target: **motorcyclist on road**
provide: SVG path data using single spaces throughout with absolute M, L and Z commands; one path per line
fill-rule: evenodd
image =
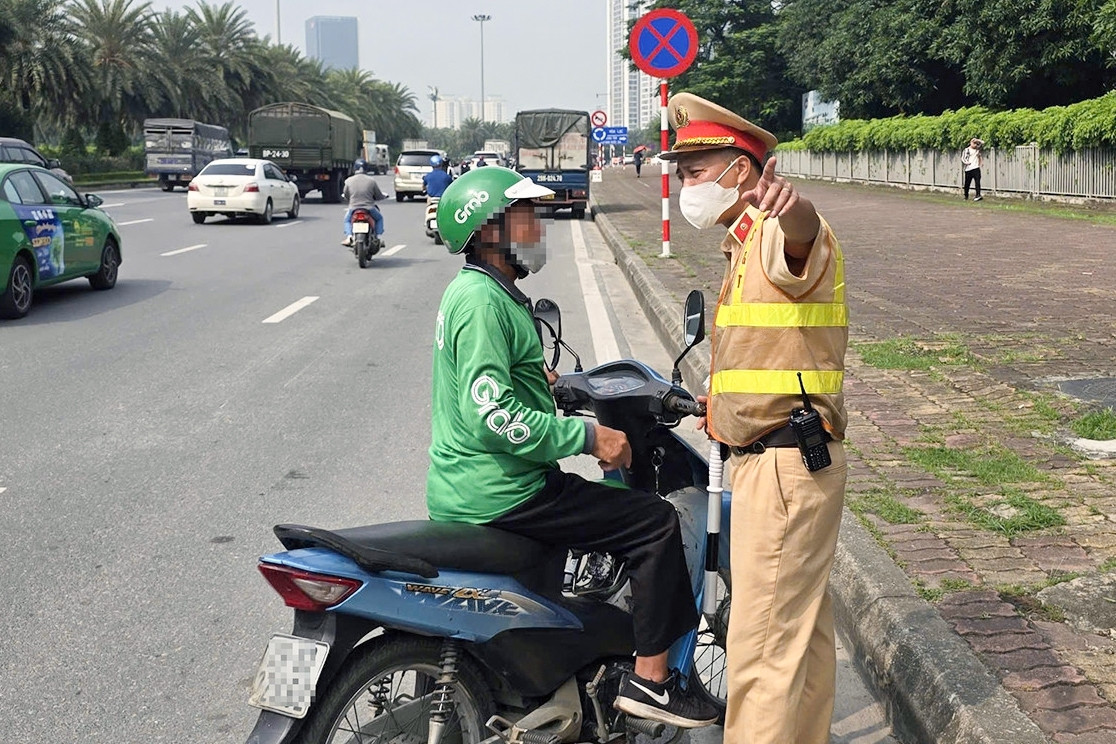
M 511 170 L 491 165 L 459 177 L 445 190 L 437 209 L 438 230 L 451 254 L 465 253 L 465 266 L 444 292 L 437 318 L 433 370 L 431 462 L 427 479 L 427 504 L 431 519 L 486 524 L 556 546 L 609 553 L 626 563 L 631 582 L 636 659 L 634 672 L 622 682 L 615 706 L 630 715 L 683 727 L 707 726 L 719 717 L 713 706 L 679 684 L 678 673 L 668 668 L 667 653 L 673 642 L 697 626 L 698 619 L 676 512 L 670 503 L 653 494 L 591 482 L 558 468 L 560 458 L 591 453 L 606 470 L 631 465 L 632 450 L 625 434 L 587 419 L 557 417 L 551 386 L 558 375 L 544 367 L 543 349 L 529 301 L 515 282 L 542 268 L 548 256 L 534 200 L 555 193 Z
M 424 190 L 429 198 L 440 198 L 445 190 L 453 180 L 447 169 L 447 164 L 444 158 L 439 155 L 435 155 L 430 158 L 430 162 L 434 169 L 423 176 L 423 182 Z
M 384 230 L 384 221 L 376 202 L 387 198 L 370 173 L 371 166 L 361 158 L 354 163 L 354 175 L 347 178 L 344 184 L 343 195 L 349 204 L 344 223 L 345 237 L 341 244 L 350 247 L 354 244 L 352 225 L 352 214 L 357 209 L 364 209 L 370 212 L 374 223 L 374 232 L 377 237 L 382 237 Z

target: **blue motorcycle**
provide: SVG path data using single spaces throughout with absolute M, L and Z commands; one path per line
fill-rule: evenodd
M 295 613 L 293 631 L 270 637 L 251 691 L 250 704 L 262 709 L 249 744 L 551 744 L 625 741 L 629 735 L 669 736 L 663 724 L 628 717 L 612 708 L 623 674 L 633 668 L 634 641 L 624 566 L 605 554 L 572 554 L 515 534 L 480 525 L 422 521 L 408 521 L 333 530 L 284 523 L 273 529 L 287 551 L 263 556 L 257 568 Z M 630 487 L 655 492 L 678 509 L 696 604 L 703 610 L 701 624 L 671 648 L 670 664 L 723 710 L 725 646 L 731 597 L 728 536 L 719 530 L 722 513 L 727 521 L 730 495 L 720 489 L 723 458 L 715 442 L 708 462 L 673 431 L 686 415 L 704 415 L 704 408 L 681 386 L 680 361 L 704 336 L 704 300 L 697 290 L 686 300 L 685 345 L 670 382 L 637 360 L 615 361 L 560 377 L 553 390 L 557 405 L 568 415 L 595 415 L 602 424 L 626 432 L 634 452 L 631 468 L 607 474 Z M 557 358 L 562 348 L 560 312 L 554 303 L 540 299 L 534 314 Z

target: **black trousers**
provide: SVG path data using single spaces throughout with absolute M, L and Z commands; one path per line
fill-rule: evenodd
M 965 200 L 969 197 L 970 184 L 975 183 L 975 197 L 981 197 L 981 168 L 972 169 L 964 171 L 963 190 Z
M 696 627 L 699 618 L 688 574 L 677 512 L 669 502 L 646 492 L 616 488 L 585 480 L 579 476 L 555 470 L 548 474 L 544 488 L 536 496 L 488 524 L 556 546 L 587 551 L 606 552 L 625 561 L 632 590 L 634 633 L 637 656 L 654 656 L 667 650 L 675 640 Z

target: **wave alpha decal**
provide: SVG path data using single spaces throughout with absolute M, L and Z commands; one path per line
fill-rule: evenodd
M 35 207 L 12 204 L 14 210 L 32 247 L 37 266 L 37 272 L 40 279 L 48 279 L 62 275 L 65 269 L 65 240 L 61 219 L 55 210 L 48 207 Z
M 421 603 L 434 605 L 440 608 L 484 614 L 508 617 L 549 610 L 538 603 L 515 593 L 499 590 L 468 587 L 454 587 L 414 583 L 407 583 L 402 585 L 395 585 L 396 591 L 402 595 L 410 594 Z

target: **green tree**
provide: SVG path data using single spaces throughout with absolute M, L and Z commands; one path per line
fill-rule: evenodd
M 151 3 L 145 0 L 78 0 L 70 6 L 70 12 L 76 23 L 80 42 L 92 67 L 92 84 L 86 108 L 90 115 L 102 119 L 111 118 L 115 121 L 131 126 L 141 123 L 148 113 L 160 105 L 169 87 L 158 64 L 159 58 L 153 42 Z
M 220 69 L 213 65 L 201 45 L 201 32 L 188 14 L 167 10 L 155 17 L 151 27 L 152 42 L 157 58 L 157 67 L 165 84 L 163 100 L 151 113 L 155 115 L 215 121 L 237 103 L 225 85 Z
M 684 12 L 693 22 L 698 33 L 699 51 L 694 62 L 686 72 L 671 81 L 671 90 L 689 91 L 726 107 L 755 123 L 781 135 L 800 129 L 802 86 L 790 80 L 787 74 L 787 62 L 778 44 L 778 21 L 772 0 L 657 0 L 654 7 L 672 7 Z
M 4 30 L 0 39 L 0 100 L 8 100 L 20 118 L 37 118 L 51 122 L 68 122 L 77 119 L 77 107 L 89 85 L 86 63 L 81 50 L 75 43 L 74 27 L 62 0 L 0 0 L 0 14 Z

